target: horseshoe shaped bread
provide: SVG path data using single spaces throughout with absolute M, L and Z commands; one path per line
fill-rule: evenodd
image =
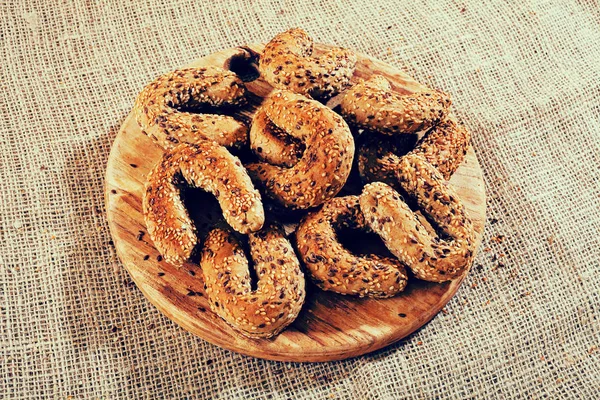
M 374 75 L 367 80 L 364 80 L 348 89 L 341 100 L 340 107 L 341 113 L 348 122 L 360 127 L 375 130 L 388 135 L 412 133 L 432 127 L 440 121 L 447 115 L 451 102 L 450 98 L 447 94 L 437 91 L 430 91 L 401 95 L 393 91 L 388 80 L 380 75 Z
M 348 85 L 353 74 L 357 59 L 352 51 L 342 48 L 332 47 L 326 54 L 316 57 L 312 55 L 313 49 L 313 41 L 303 29 L 293 28 L 274 37 L 264 48 L 259 64 L 259 69 L 264 79 L 274 87 L 280 89 L 285 89 L 311 97 L 322 98 L 333 96 Z
M 452 118 L 446 118 L 430 130 L 417 144 L 415 148 L 411 153 L 422 157 L 430 164 L 439 171 L 446 180 L 448 181 L 464 160 L 468 149 L 471 143 L 471 135 L 468 129 L 461 123 Z
M 474 231 L 471 221 L 457 195 L 438 170 L 420 156 L 411 154 L 402 157 L 397 174 L 399 184 L 405 192 L 443 233 L 443 237 L 425 227 L 397 192 L 387 184 L 380 182 L 367 184 L 359 198 L 360 207 L 370 228 L 382 238 L 388 249 L 414 273 L 417 278 L 434 282 L 442 282 L 450 280 L 460 275 L 470 266 L 474 253 Z
M 218 108 L 240 106 L 246 103 L 246 90 L 242 81 L 232 72 L 213 66 L 190 68 L 173 71 L 159 77 L 145 87 L 136 99 L 133 111 L 142 132 L 153 139 L 157 144 L 166 149 L 171 148 L 182 142 L 194 143 L 202 139 L 210 139 L 226 147 L 239 148 L 245 145 L 248 139 L 248 129 L 244 124 L 229 116 L 202 113 L 202 107 Z
M 356 255 L 344 248 L 337 238 L 336 230 L 350 228 L 364 230 L 370 230 L 360 209 L 358 196 L 346 196 L 331 199 L 321 209 L 310 214 L 303 219 L 297 229 L 296 236 L 298 252 L 312 279 L 320 288 L 342 294 L 384 298 L 393 296 L 404 290 L 408 279 L 404 266 L 397 259 L 375 255 Z
M 247 165 L 248 172 L 255 182 L 262 187 L 267 195 L 290 209 L 304 209 L 320 205 L 337 194 L 345 183 L 351 170 L 354 154 L 354 141 L 348 126 L 341 117 L 327 107 L 316 101 L 289 91 L 276 90 L 263 104 L 257 114 L 259 119 L 262 111 L 281 130 L 305 143 L 306 149 L 301 157 L 293 166 L 289 168 L 262 162 Z
M 464 159 L 471 141 L 471 135 L 468 129 L 461 123 L 452 118 L 447 118 L 431 129 L 417 142 L 417 135 L 402 135 L 391 137 L 375 134 L 370 135 L 359 147 L 357 153 L 359 173 L 364 182 L 384 182 L 396 189 L 399 188 L 396 173 L 399 167 L 401 157 L 407 154 L 414 154 L 422 157 L 442 174 L 445 180 L 449 180 Z
M 181 199 L 181 186 L 185 185 L 200 188 L 215 195 L 222 209 L 225 220 L 236 230 L 241 233 L 247 233 L 259 230 L 264 222 L 264 211 L 260 195 L 254 186 L 238 158 L 234 156 L 225 148 L 212 141 L 202 140 L 194 144 L 183 143 L 172 149 L 165 152 L 162 158 L 147 176 L 146 188 L 143 197 L 143 212 L 149 235 L 157 248 L 167 262 L 179 266 L 191 257 L 198 243 L 195 227 Z
M 201 265 L 205 282 L 205 288 L 211 309 L 233 327 L 248 337 L 273 337 L 293 321 L 301 310 L 305 297 L 305 280 L 297 258 L 290 243 L 285 237 L 283 230 L 275 225 L 267 225 L 261 230 L 249 235 L 249 246 L 258 281 L 256 290 L 252 290 L 251 285 L 248 260 L 240 244 L 231 233 L 220 229 L 212 230 L 206 238 L 202 252 Z

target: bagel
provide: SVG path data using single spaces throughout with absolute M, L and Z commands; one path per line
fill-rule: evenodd
M 293 28 L 274 37 L 265 47 L 259 62 L 259 69 L 264 79 L 275 88 L 288 90 L 317 98 L 325 98 L 333 96 L 348 85 L 353 74 L 357 59 L 354 53 L 347 49 L 336 47 L 329 49 L 325 54 L 318 56 L 313 56 L 313 41 L 303 29 Z
M 360 207 L 370 228 L 382 238 L 387 248 L 401 261 L 407 265 L 418 279 L 435 282 L 448 281 L 462 274 L 470 265 L 474 255 L 474 231 L 471 221 L 457 195 L 438 170 L 433 167 L 421 156 L 411 154 L 402 157 L 397 174 L 398 182 L 406 194 L 418 205 L 420 209 L 445 236 L 441 236 L 426 227 L 395 190 L 385 183 L 379 182 L 367 184 L 359 198 Z
M 471 143 L 471 135 L 469 130 L 461 123 L 452 118 L 447 118 L 426 133 L 410 153 L 421 156 L 442 174 L 442 175 L 448 181 L 464 160 L 468 149 Z
M 363 230 L 369 230 L 360 208 L 358 196 L 345 196 L 331 199 L 319 210 L 310 214 L 303 219 L 297 229 L 296 234 L 298 252 L 313 281 L 322 289 L 346 295 L 353 295 L 383 298 L 394 296 L 405 288 L 407 281 L 407 276 L 404 266 L 397 259 L 375 255 L 354 255 L 338 241 L 336 230 L 349 228 Z
M 194 143 L 201 139 L 209 139 L 229 148 L 240 148 L 248 142 L 248 129 L 244 124 L 229 116 L 202 113 L 202 107 L 216 108 L 238 106 L 246 103 L 246 90 L 242 81 L 232 72 L 212 66 L 176 70 L 161 76 L 145 87 L 137 98 L 133 109 L 135 117 L 143 133 L 153 139 L 157 144 L 166 149 L 171 148 L 182 142 Z
M 428 91 L 402 95 L 394 92 L 388 80 L 380 75 L 374 75 L 367 80 L 363 80 L 346 91 L 341 101 L 340 106 L 341 113 L 347 121 L 358 127 L 375 130 L 387 135 L 412 133 L 430 128 L 439 122 L 447 115 L 451 102 L 447 94 L 437 91 Z
M 264 211 L 260 195 L 253 185 L 240 161 L 225 148 L 212 141 L 201 140 L 194 144 L 183 143 L 172 149 L 165 152 L 161 159 L 148 175 L 143 200 L 143 212 L 148 232 L 156 247 L 167 262 L 179 266 L 189 259 L 197 245 L 198 241 L 196 228 L 183 203 L 180 192 L 183 185 L 200 188 L 215 195 L 221 207 L 225 220 L 238 232 L 247 233 L 259 230 L 264 222 Z
M 231 233 L 220 229 L 214 229 L 208 234 L 202 250 L 201 265 L 205 283 L 205 289 L 211 309 L 234 328 L 249 337 L 272 337 L 281 331 L 295 319 L 300 311 L 305 299 L 305 280 L 297 258 L 291 245 L 279 226 L 269 225 L 259 231 L 249 235 L 249 246 L 258 281 L 256 290 L 252 290 L 251 286 L 248 260 L 240 244 Z
M 399 188 L 396 176 L 401 157 L 407 154 L 414 154 L 422 157 L 441 173 L 444 178 L 448 181 L 463 161 L 471 141 L 471 135 L 464 125 L 451 118 L 447 118 L 427 132 L 415 145 L 416 135 L 400 135 L 393 138 L 375 134 L 369 136 L 358 150 L 358 168 L 361 178 L 366 182 L 384 182 L 398 190 Z
M 292 209 L 304 209 L 317 206 L 336 195 L 344 185 L 350 172 L 354 155 L 354 141 L 348 126 L 341 117 L 327 107 L 316 101 L 292 92 L 276 90 L 264 103 L 257 114 L 263 113 L 281 130 L 305 143 L 306 149 L 301 157 L 292 167 L 288 168 L 263 162 L 250 164 L 246 166 L 250 175 L 266 194 L 281 204 Z

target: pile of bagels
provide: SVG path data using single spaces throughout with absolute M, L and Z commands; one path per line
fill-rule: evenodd
M 135 101 L 134 114 L 142 132 L 165 150 L 163 156 L 148 175 L 143 198 L 143 211 L 149 235 L 166 262 L 179 267 L 192 258 L 199 259 L 205 290 L 211 309 L 235 329 L 248 337 L 273 337 L 297 318 L 305 299 L 305 273 L 320 289 L 346 295 L 380 298 L 394 297 L 405 289 L 409 278 L 441 283 L 459 277 L 472 264 L 475 242 L 474 227 L 453 187 L 447 182 L 464 159 L 471 137 L 465 126 L 449 115 L 450 96 L 434 89 L 406 95 L 395 90 L 384 76 L 374 75 L 366 79 L 354 79 L 357 56 L 348 49 L 330 47 L 324 52 L 313 54 L 313 40 L 302 29 L 291 29 L 272 38 L 259 56 L 260 77 L 274 88 L 247 123 L 219 111 L 248 107 L 248 89 L 235 72 L 212 66 L 182 69 L 167 73 L 146 86 Z M 217 198 L 226 224 L 211 229 L 205 237 L 200 237 L 182 198 L 182 187 L 200 188 Z M 378 234 L 390 254 L 355 254 L 340 243 L 339 232 L 346 229 Z M 293 234 L 287 235 L 275 216 L 265 211 L 264 200 L 303 216 Z M 362 181 L 359 194 L 338 196 L 355 167 Z M 250 162 L 243 162 L 234 153 L 244 149 L 254 154 Z M 340 100 L 334 110 L 323 103 L 335 96 Z M 257 275 L 251 279 L 250 264 Z

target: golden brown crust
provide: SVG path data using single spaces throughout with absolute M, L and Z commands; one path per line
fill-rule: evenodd
M 249 242 L 254 268 L 258 277 L 257 289 L 252 291 L 250 279 L 248 260 L 240 244 L 231 233 L 218 228 L 210 232 L 204 244 L 201 260 L 207 295 L 211 309 L 233 327 L 248 337 L 273 337 L 295 320 L 301 309 L 305 296 L 305 280 L 297 258 L 290 243 L 285 237 L 282 228 L 270 225 L 255 233 L 249 235 Z
M 415 148 L 411 153 L 421 156 L 442 174 L 448 181 L 463 161 L 471 142 L 471 135 L 468 129 L 461 123 L 452 118 L 447 118 L 430 130 L 417 144 Z
M 212 141 L 202 140 L 194 144 L 183 143 L 172 149 L 166 151 L 162 158 L 148 175 L 143 200 L 143 211 L 149 234 L 155 245 L 167 262 L 178 266 L 190 258 L 198 242 L 195 227 L 182 201 L 180 192 L 182 184 L 200 188 L 214 195 L 219 202 L 226 221 L 236 230 L 242 233 L 258 231 L 264 223 L 264 212 L 260 195 L 253 185 L 240 161 L 225 148 Z
M 253 117 L 250 132 L 250 140 L 251 148 L 256 155 L 261 161 L 274 165 L 286 167 L 291 167 L 295 165 L 303 155 L 306 146 L 298 139 L 286 133 L 272 122 L 267 115 L 262 109 L 258 109 Z
M 350 172 L 354 155 L 354 141 L 349 128 L 340 116 L 320 103 L 289 91 L 276 90 L 263 104 L 261 109 L 273 123 L 290 135 L 304 142 L 306 146 L 303 156 L 293 167 L 287 168 L 262 162 L 248 165 L 247 169 L 254 181 L 262 187 L 267 195 L 291 209 L 304 209 L 320 205 L 337 194 L 345 183 Z
M 474 232 L 472 224 L 458 196 L 439 172 L 419 155 L 406 155 L 401 160 L 397 174 L 399 183 L 402 188 L 448 239 L 431 232 L 425 227 L 396 191 L 385 183 L 377 182 L 366 185 L 360 197 L 360 206 L 371 229 L 380 235 L 389 250 L 410 268 L 417 278 L 434 282 L 442 282 L 450 280 L 460 275 L 470 266 L 474 253 Z
M 341 113 L 348 122 L 360 127 L 375 130 L 388 135 L 411 133 L 430 128 L 439 122 L 447 115 L 451 102 L 447 94 L 437 91 L 432 91 L 403 95 L 393 92 L 390 83 L 382 75 L 374 75 L 364 82 L 364 80 L 350 88 L 344 95 L 341 102 Z
M 264 79 L 276 88 L 290 90 L 294 92 L 319 98 L 331 97 L 348 85 L 357 61 L 354 53 L 347 49 L 334 47 L 324 54 L 318 57 L 312 56 L 313 46 L 313 41 L 303 29 L 293 28 L 276 36 L 265 46 L 260 60 L 259 69 Z
M 149 136 L 165 149 L 171 148 L 182 142 L 194 143 L 202 139 L 209 139 L 228 147 L 239 148 L 247 143 L 248 129 L 244 124 L 229 116 L 181 111 L 179 108 L 198 109 L 203 106 L 218 107 L 240 106 L 246 103 L 246 90 L 242 81 L 232 72 L 213 66 L 192 68 L 173 71 L 161 76 L 145 87 L 139 95 L 133 109 L 137 121 L 143 133 Z
M 394 296 L 405 288 L 407 281 L 406 271 L 401 263 L 396 259 L 374 255 L 358 256 L 347 250 L 338 240 L 336 230 L 348 228 L 367 230 L 368 228 L 359 206 L 359 200 L 357 196 L 345 196 L 329 200 L 321 209 L 306 216 L 296 230 L 297 246 L 300 256 L 312 279 L 320 288 L 342 294 L 382 298 Z

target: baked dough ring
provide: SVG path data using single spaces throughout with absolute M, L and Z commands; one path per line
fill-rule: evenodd
M 143 133 L 155 140 L 160 146 L 166 149 L 174 147 L 181 142 L 194 143 L 201 139 L 210 139 L 226 147 L 240 148 L 247 143 L 248 129 L 244 124 L 229 116 L 201 113 L 201 107 L 206 106 L 219 108 L 244 105 L 246 101 L 246 90 L 242 81 L 232 72 L 212 66 L 175 70 L 159 77 L 143 89 L 135 102 L 134 111 L 137 121 Z M 200 114 L 182 110 L 199 110 Z
M 313 41 L 303 29 L 293 28 L 274 37 L 264 48 L 259 64 L 259 69 L 264 79 L 275 88 L 290 90 L 294 92 L 318 98 L 326 98 L 334 95 L 348 85 L 353 74 L 357 59 L 354 53 L 347 49 L 336 47 L 331 48 L 327 53 L 317 57 L 312 56 L 313 48 Z
M 172 149 L 166 151 L 162 158 L 148 175 L 143 200 L 143 211 L 149 234 L 155 245 L 166 261 L 178 267 L 190 258 L 198 242 L 196 229 L 182 201 L 180 192 L 182 184 L 200 188 L 215 195 L 221 207 L 225 219 L 237 232 L 246 233 L 259 230 L 264 222 L 264 212 L 260 194 L 255 188 L 240 161 L 225 148 L 212 141 L 202 140 L 194 144 L 183 143 Z
M 345 183 L 350 172 L 354 155 L 354 141 L 348 126 L 342 118 L 330 109 L 320 103 L 289 91 L 276 90 L 263 104 L 261 109 L 273 123 L 288 134 L 301 140 L 306 144 L 306 149 L 300 160 L 291 169 L 262 162 L 247 165 L 247 169 L 254 181 L 264 189 L 267 195 L 287 207 L 294 209 L 304 209 L 320 205 L 337 194 Z
M 438 171 L 420 156 L 412 154 L 402 157 L 397 174 L 399 184 L 410 197 L 446 237 L 441 237 L 425 227 L 396 191 L 385 183 L 377 182 L 366 185 L 359 199 L 361 209 L 370 228 L 381 237 L 389 250 L 412 270 L 417 278 L 434 282 L 442 282 L 450 280 L 460 275 L 470 266 L 474 253 L 474 230 L 463 206 L 453 189 Z
M 249 235 L 249 241 L 251 256 L 258 279 L 257 290 L 252 290 L 251 286 L 248 260 L 240 244 L 231 233 L 220 229 L 212 230 L 206 238 L 202 252 L 201 265 L 204 277 L 207 297 L 212 310 L 233 327 L 248 337 L 270 337 L 276 335 L 294 320 L 300 311 L 305 299 L 305 280 L 297 258 L 281 227 L 270 225 L 257 232 Z
M 331 199 L 319 210 L 310 214 L 303 219 L 296 232 L 297 246 L 300 256 L 312 279 L 320 288 L 342 294 L 384 298 L 394 296 L 405 288 L 407 281 L 407 276 L 404 266 L 396 259 L 373 254 L 360 256 L 353 254 L 338 241 L 336 230 L 350 228 L 368 230 L 368 226 L 360 209 L 358 196 L 346 196 Z
M 375 134 L 371 135 L 358 149 L 358 163 L 359 173 L 364 182 L 374 182 L 379 181 L 384 182 L 396 189 L 399 188 L 396 174 L 401 157 L 407 154 L 415 154 L 421 156 L 442 174 L 445 180 L 449 180 L 464 159 L 471 140 L 471 135 L 464 125 L 449 117 L 428 131 L 415 146 L 416 135 L 403 135 L 392 137 L 387 137 Z
M 421 156 L 442 174 L 442 175 L 448 181 L 464 160 L 468 149 L 471 143 L 471 135 L 469 130 L 461 123 L 452 118 L 447 118 L 430 130 L 417 144 L 415 148 L 411 153 Z
M 368 80 L 364 80 L 350 88 L 344 95 L 340 105 L 341 113 L 347 121 L 359 127 L 375 130 L 388 135 L 411 133 L 430 128 L 439 122 L 447 115 L 451 102 L 447 94 L 437 91 L 429 91 L 403 95 L 393 92 L 389 81 L 381 75 L 373 75 Z

